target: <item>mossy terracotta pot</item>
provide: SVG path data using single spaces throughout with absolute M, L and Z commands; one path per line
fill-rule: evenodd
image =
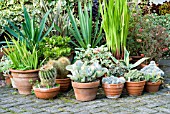
M 11 73 L 12 76 L 15 84 L 20 94 L 28 95 L 31 94 L 32 85 L 30 81 L 36 82 L 34 81 L 39 80 L 38 75 L 39 70 L 38 69 L 36 70 L 24 70 L 26 71 L 20 70 L 16 70 L 10 69 Z
M 59 84 L 60 84 L 60 91 L 62 92 L 66 92 L 70 86 L 71 85 L 71 81 L 70 78 L 67 78 L 63 79 L 56 79 L 56 83 Z
M 152 93 L 158 92 L 159 88 L 160 84 L 161 86 L 161 81 L 159 81 L 154 83 L 152 82 L 146 82 L 145 89 L 147 92 Z
M 109 84 L 103 83 L 105 84 L 102 84 L 105 94 L 107 98 L 116 98 L 120 97 L 121 94 L 124 86 L 124 84 L 120 83 L 122 84 Z
M 47 89 L 49 88 L 39 88 L 33 87 L 34 92 L 37 98 L 44 99 L 51 99 L 55 97 L 56 97 L 60 90 L 60 86 L 56 87 Z
M 129 95 L 132 96 L 140 96 L 142 93 L 144 89 L 144 84 L 145 86 L 146 81 L 140 81 L 138 82 L 127 82 L 125 83 L 126 87 L 126 89 Z
M 73 87 L 76 99 L 80 101 L 90 101 L 95 99 L 96 97 L 97 92 L 99 84 L 100 84 L 100 83 L 99 79 L 98 81 L 86 83 L 82 83 L 74 82 L 72 80 L 72 85 Z

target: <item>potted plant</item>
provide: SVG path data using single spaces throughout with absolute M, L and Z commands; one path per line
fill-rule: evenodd
M 60 91 L 64 91 L 63 92 L 67 91 L 70 86 L 71 82 L 70 78 L 67 77 L 67 76 L 69 72 L 70 71 L 66 70 L 66 66 L 71 64 L 69 59 L 66 57 L 61 57 L 57 60 L 49 60 L 47 64 L 50 64 L 54 66 L 55 69 L 56 67 L 57 72 L 56 83 L 60 84 Z
M 53 98 L 58 94 L 60 89 L 60 85 L 55 83 L 57 82 L 55 81 L 57 76 L 57 73 L 56 68 L 53 67 L 53 65 L 47 63 L 47 64 L 41 67 L 39 73 L 40 80 L 40 84 L 38 83 L 36 83 L 33 87 L 34 92 L 37 98 L 44 99 L 49 99 Z
M 11 85 L 12 82 L 12 87 L 15 88 L 16 88 L 16 86 L 11 74 L 10 73 L 9 69 L 11 68 L 13 63 L 12 62 L 7 56 L 3 55 L 1 59 L 0 66 L 0 72 L 3 72 L 3 74 L 5 77 L 6 83 L 7 85 Z
M 157 92 L 161 83 L 162 83 L 162 81 L 164 78 L 163 79 L 164 73 L 158 66 L 157 68 L 155 61 L 151 61 L 149 65 L 147 66 L 146 66 L 140 70 L 145 76 L 146 82 L 147 80 L 146 84 L 145 89 L 147 92 Z
M 71 71 L 72 75 L 66 75 L 71 78 L 72 82 L 72 84 L 76 98 L 77 100 L 84 101 L 90 101 L 94 99 L 95 99 L 100 81 L 96 78 L 103 76 L 107 71 L 107 69 L 102 67 L 98 64 L 100 63 L 94 63 L 90 65 L 87 65 L 87 62 L 84 62 L 84 64 L 81 60 L 77 60 L 73 65 L 69 65 L 65 68 L 69 71 Z
M 129 72 L 124 75 L 125 79 L 127 80 L 125 84 L 127 86 L 125 86 L 127 91 L 130 96 L 138 96 L 142 94 L 144 87 L 146 81 L 145 80 L 144 74 L 136 69 L 132 70 L 129 71 Z
M 146 81 L 145 89 L 147 92 L 152 93 L 157 92 L 159 90 L 159 86 L 161 85 L 164 78 L 159 75 L 156 75 L 152 74 L 154 75 L 147 74 L 149 75 L 145 75 L 145 78 L 147 82 Z
M 111 76 L 109 77 L 104 77 L 102 80 L 103 85 L 102 83 L 102 85 L 107 98 L 116 98 L 120 97 L 121 94 L 124 86 L 125 80 L 125 78 L 123 77 L 118 78 L 118 77 Z
M 127 0 L 100 0 L 100 10 L 102 18 L 102 27 L 105 33 L 106 37 L 106 42 L 107 46 L 111 51 L 116 58 L 119 59 L 123 58 L 124 52 L 124 48 L 126 48 L 126 40 L 128 32 L 129 20 L 130 14 L 129 16 L 129 11 L 128 7 Z

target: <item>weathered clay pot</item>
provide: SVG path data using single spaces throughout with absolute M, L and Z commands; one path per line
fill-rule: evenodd
M 128 82 L 124 83 L 126 84 L 126 89 L 129 95 L 132 96 L 140 96 L 142 94 L 144 87 L 144 86 L 146 82 L 147 81 L 141 81 L 139 82 Z
M 124 84 L 120 83 L 122 84 L 109 84 L 103 83 L 105 84 L 102 84 L 105 94 L 107 98 L 116 98 L 120 97 L 121 94 L 124 86 Z
M 154 83 L 150 82 L 146 82 L 145 89 L 147 92 L 152 93 L 157 92 L 159 89 L 159 87 L 161 83 L 161 81 L 159 81 Z
M 83 83 L 73 82 L 72 80 L 72 84 L 76 98 L 77 100 L 82 101 L 90 101 L 96 98 L 96 96 L 99 84 L 100 84 L 100 81 L 93 82 L 87 83 Z
M 34 92 L 37 98 L 44 99 L 51 99 L 55 97 L 56 95 L 57 97 L 57 93 L 58 94 L 60 90 L 60 86 L 56 87 L 47 89 L 49 88 L 39 88 L 33 87 Z
M 67 79 L 56 79 L 56 83 L 59 84 L 60 84 L 60 91 L 64 92 L 67 91 L 71 84 L 71 82 L 70 78 L 65 78 Z
M 14 70 L 10 69 L 12 77 L 13 77 L 14 83 L 15 83 L 18 90 L 20 94 L 28 95 L 31 94 L 32 84 L 31 85 L 30 81 L 34 81 L 33 82 L 39 79 L 38 76 L 38 71 L 40 70 L 28 70 L 24 71 L 20 70 Z

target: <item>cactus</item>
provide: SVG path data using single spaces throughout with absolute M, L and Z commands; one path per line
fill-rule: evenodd
M 55 69 L 56 67 L 57 73 L 57 78 L 59 78 L 63 79 L 67 77 L 67 75 L 69 72 L 70 71 L 66 70 L 66 66 L 71 64 L 68 58 L 66 57 L 61 57 L 57 60 L 49 60 L 47 64 L 49 64 L 53 66 Z
M 126 72 L 124 76 L 125 78 L 125 79 L 129 81 L 130 83 L 130 81 L 137 82 L 145 80 L 144 74 L 136 69 L 132 70 L 130 70 L 127 74 Z
M 55 81 L 57 74 L 56 68 L 55 68 L 51 65 L 47 64 L 45 65 L 40 68 L 39 75 L 41 82 L 41 86 L 45 87 L 48 86 L 54 86 L 56 82 Z
M 111 76 L 109 77 L 105 77 L 102 79 L 102 83 L 113 84 L 125 83 L 125 78 L 123 77 L 118 78 L 118 77 Z
M 81 60 L 77 60 L 73 65 L 69 65 L 65 68 L 70 71 L 71 71 L 72 75 L 66 75 L 72 79 L 70 80 L 72 80 L 76 82 L 86 83 L 95 81 L 98 78 L 102 76 L 107 72 L 108 72 L 107 68 L 100 67 L 102 66 L 98 64 L 100 63 L 94 63 L 90 65 L 88 65 L 88 62 L 84 62 L 84 64 Z

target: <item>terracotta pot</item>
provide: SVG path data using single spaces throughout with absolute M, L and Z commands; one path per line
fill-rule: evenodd
M 139 65 L 141 66 L 139 67 L 144 68 L 145 66 L 149 66 L 148 65 L 143 63 Z M 160 64 L 156 64 L 157 68 L 159 65 Z
M 107 84 L 106 83 L 102 84 L 102 85 L 107 98 L 116 98 L 120 97 L 121 94 L 124 86 L 124 84 L 120 83 L 122 84 Z
M 5 78 L 5 82 L 7 86 L 11 86 L 11 83 L 10 76 L 6 74 L 3 74 Z
M 127 82 L 125 83 L 126 87 L 126 89 L 129 95 L 132 96 L 138 96 L 142 94 L 144 87 L 144 86 L 146 82 L 147 81 L 141 81 L 139 82 Z
M 96 98 L 96 96 L 99 84 L 100 84 L 100 81 L 99 80 L 95 82 L 86 83 L 82 83 L 74 82 L 72 80 L 72 84 L 76 98 L 77 100 L 82 101 L 90 101 Z
M 51 99 L 55 97 L 56 97 L 60 90 L 60 85 L 59 87 L 49 88 L 50 89 L 46 88 L 39 88 L 33 87 L 34 92 L 37 98 L 44 99 Z
M 159 89 L 159 87 L 161 83 L 161 81 L 159 81 L 154 83 L 150 82 L 146 82 L 145 90 L 150 93 L 153 93 L 158 91 Z
M 31 94 L 32 84 L 31 85 L 30 81 L 36 82 L 34 81 L 39 80 L 38 75 L 38 71 L 40 70 L 25 70 L 27 71 L 19 70 L 14 70 L 10 69 L 12 77 L 13 77 L 14 83 L 15 83 L 18 90 L 20 94 L 28 95 Z
M 64 92 L 67 91 L 71 84 L 71 82 L 70 78 L 65 78 L 67 79 L 56 79 L 56 83 L 59 84 L 60 84 L 60 91 Z

